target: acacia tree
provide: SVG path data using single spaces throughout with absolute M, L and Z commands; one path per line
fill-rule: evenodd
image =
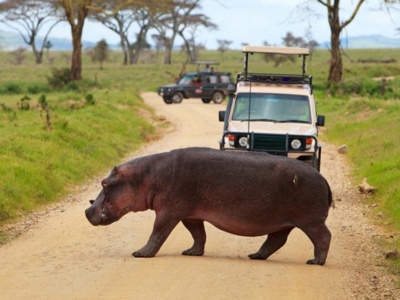
M 73 81 L 82 79 L 82 36 L 84 24 L 89 12 L 89 8 L 95 0 L 54 0 L 57 9 L 61 10 L 65 18 L 68 22 L 71 28 L 72 46 L 73 47 L 71 60 L 70 79 Z
M 44 50 L 48 40 L 48 36 L 53 28 L 63 20 L 53 17 L 53 7 L 50 0 L 9 0 L 0 3 L 0 13 L 3 17 L 0 21 L 18 32 L 26 44 L 30 46 L 35 57 L 36 64 L 41 64 L 42 62 Z M 50 24 L 40 45 L 37 45 L 37 36 L 44 26 Z
M 159 37 L 156 39 L 162 40 L 165 48 L 164 64 L 172 64 L 172 51 L 176 37 L 181 32 L 182 34 L 191 19 L 192 13 L 193 10 L 201 8 L 199 3 L 203 0 L 169 0 L 174 4 L 169 10 L 167 14 L 160 16 L 155 24 L 155 28 L 158 32 Z
M 162 10 L 165 5 L 155 8 L 143 4 L 131 3 L 125 6 L 120 10 L 116 10 L 123 0 L 115 0 L 111 1 L 106 1 L 102 7 L 106 7 L 103 11 L 93 14 L 92 18 L 100 22 L 115 33 L 119 35 L 121 47 L 124 54 L 123 64 L 127 65 L 128 63 L 133 64 L 138 62 L 139 55 L 146 42 L 146 37 L 149 30 L 153 24 L 155 19 L 159 17 L 162 12 Z M 130 41 L 130 29 L 134 24 L 139 28 L 137 33 L 133 34 L 136 39 L 134 43 Z
M 356 5 L 352 13 L 348 19 L 344 21 L 340 21 L 340 5 L 339 7 L 340 0 L 318 0 L 316 1 L 326 7 L 327 11 L 328 21 L 330 27 L 331 35 L 330 39 L 331 41 L 331 48 L 330 46 L 331 58 L 328 79 L 329 84 L 342 82 L 343 68 L 343 62 L 341 52 L 340 36 L 343 29 L 353 21 L 359 10 L 361 6 L 364 2 L 364 0 L 358 0 Z
M 71 27 L 72 42 L 73 50 L 71 60 L 71 81 L 80 80 L 82 77 L 82 35 L 85 21 L 88 17 L 90 11 L 103 11 L 105 1 L 101 0 L 52 0 L 57 9 L 61 10 L 64 16 L 70 25 Z M 146 5 L 153 7 L 161 6 L 161 3 L 166 3 L 172 0 L 121 0 L 113 12 L 119 11 L 129 4 Z
M 193 62 L 197 59 L 198 51 L 197 46 L 203 47 L 203 45 L 197 45 L 195 40 L 195 36 L 197 28 L 201 26 L 205 27 L 211 30 L 217 29 L 217 25 L 211 22 L 208 17 L 203 14 L 195 14 L 187 16 L 186 23 L 184 23 L 178 32 L 179 36 L 183 39 L 184 43 L 184 48 L 186 52 L 188 61 Z M 186 37 L 185 32 L 188 32 L 188 37 Z
M 314 4 L 316 2 L 322 5 L 326 8 L 328 21 L 331 33 L 331 48 L 330 46 L 331 57 L 329 73 L 328 78 L 328 84 L 338 83 L 342 81 L 343 71 L 343 63 L 341 53 L 341 49 L 340 36 L 344 28 L 350 24 L 354 19 L 358 13 L 365 0 L 356 0 L 355 3 L 356 3 L 350 16 L 346 21 L 342 21 L 340 17 L 340 0 L 308 0 L 305 4 L 308 11 L 310 11 L 309 7 L 310 3 Z M 397 4 L 400 4 L 400 0 L 382 0 L 382 4 L 386 6 L 387 9 Z

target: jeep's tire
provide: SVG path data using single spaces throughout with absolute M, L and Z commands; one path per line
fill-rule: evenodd
M 319 171 L 319 162 L 318 157 L 312 157 L 303 161 L 305 162 L 305 163 L 311 166 L 317 170 Z
M 179 92 L 175 93 L 172 97 L 172 101 L 177 104 L 181 103 L 183 101 L 183 97 L 182 93 Z
M 205 98 L 203 98 L 201 99 L 203 103 L 208 104 L 211 102 L 211 99 Z
M 215 92 L 212 97 L 212 99 L 215 104 L 219 104 L 223 102 L 224 98 L 225 98 L 223 93 L 221 92 Z
M 163 97 L 164 102 L 167 104 L 172 104 L 173 103 L 171 99 L 168 97 Z

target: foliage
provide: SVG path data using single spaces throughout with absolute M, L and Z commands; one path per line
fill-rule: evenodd
M 70 75 L 71 73 L 69 68 L 53 68 L 51 72 L 52 76 L 47 77 L 48 82 L 51 87 L 56 88 L 60 88 L 68 84 L 71 80 Z

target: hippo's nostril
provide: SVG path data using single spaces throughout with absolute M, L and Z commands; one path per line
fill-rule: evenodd
M 89 200 L 89 203 L 92 204 L 94 203 L 94 200 Z

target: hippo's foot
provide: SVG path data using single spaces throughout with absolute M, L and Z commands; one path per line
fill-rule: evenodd
M 257 253 L 251 254 L 248 255 L 249 258 L 255 260 L 265 260 L 269 257 L 268 256 L 262 255 L 258 252 Z
M 315 258 L 313 259 L 311 259 L 307 261 L 307 264 L 314 265 L 321 265 L 321 266 L 325 264 L 325 261 L 321 261 Z
M 140 251 L 136 251 L 132 253 L 132 256 L 136 257 L 140 257 L 145 258 L 153 257 L 156 255 L 149 253 L 145 252 L 138 250 Z
M 202 256 L 204 254 L 204 250 L 200 250 L 196 249 L 193 247 L 188 249 L 182 252 L 182 255 L 193 256 Z

